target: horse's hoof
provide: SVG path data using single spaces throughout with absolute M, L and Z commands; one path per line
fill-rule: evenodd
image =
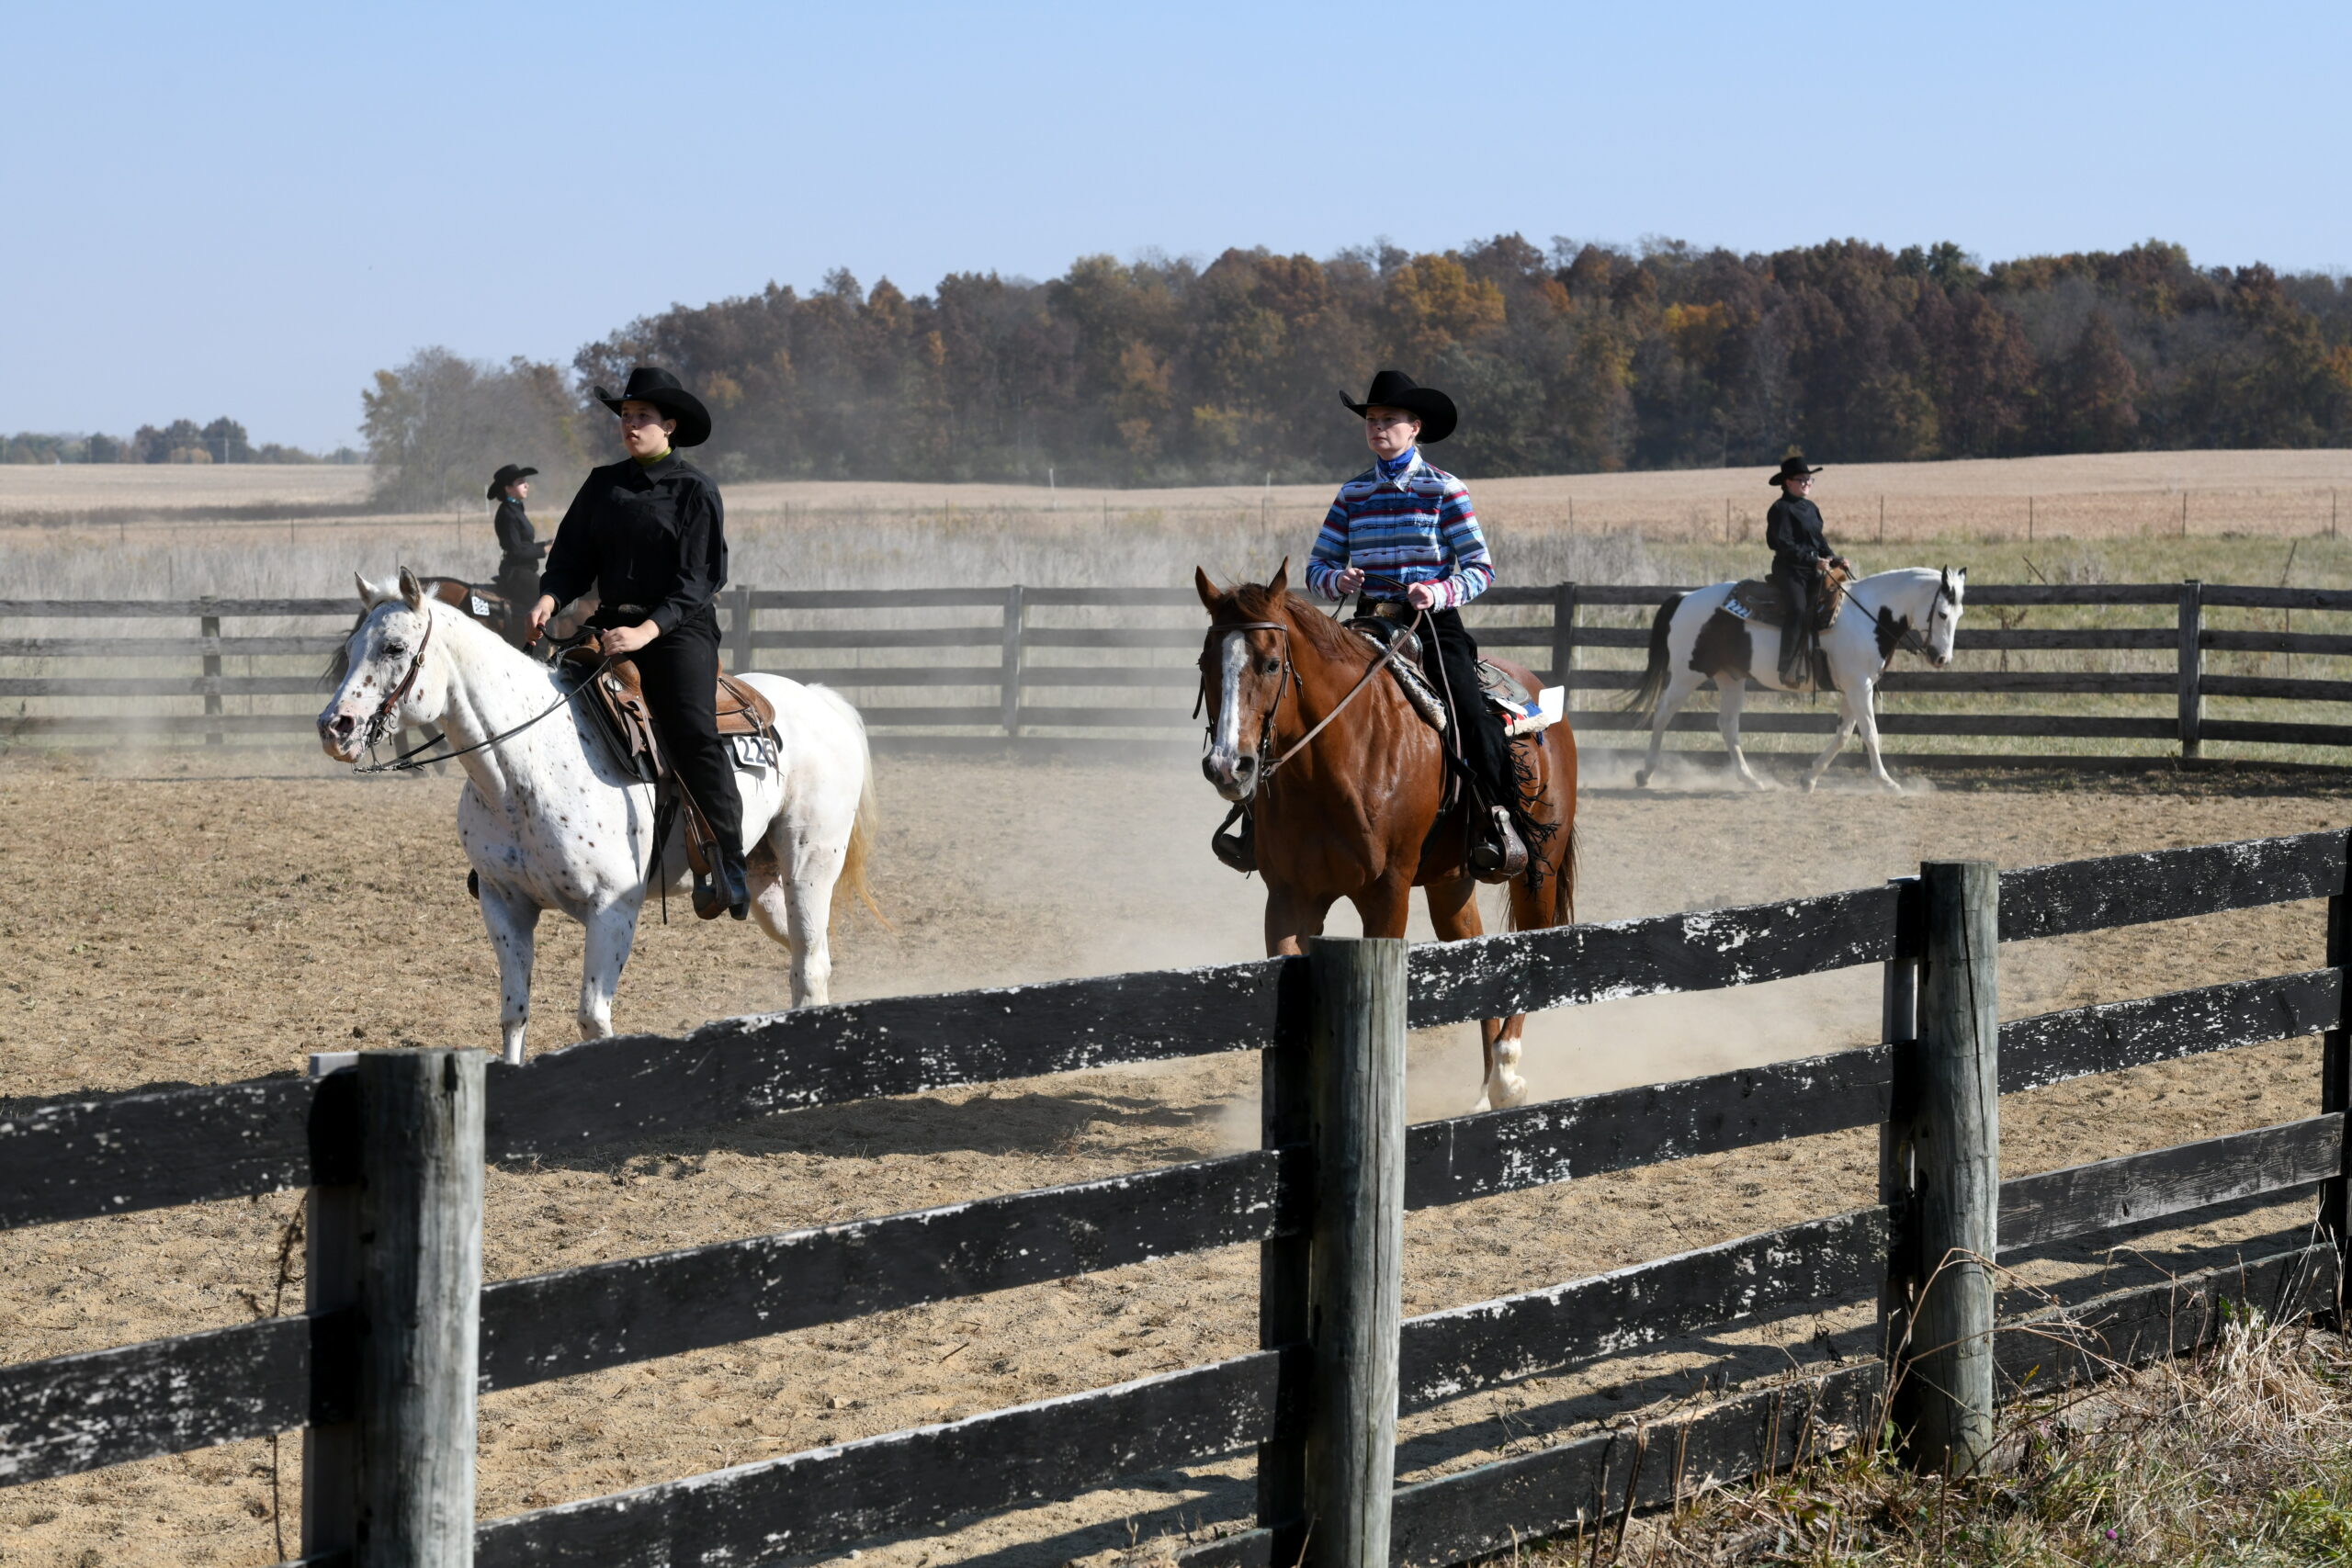
M 1503 1077 L 1500 1095 L 1492 1097 L 1498 1100 L 1499 1107 L 1504 1108 L 1517 1107 L 1525 1103 L 1529 1097 L 1529 1088 L 1523 1077 L 1515 1073 Z
M 1492 1109 L 1489 1098 L 1483 1094 L 1470 1110 L 1469 1114 L 1477 1114 L 1484 1113 Z
M 1813 774 L 1807 774 L 1804 781 L 1804 790 L 1809 795 L 1816 791 L 1819 780 L 1818 775 Z
M 514 1066 L 520 1066 L 524 1065 L 525 1056 L 523 1044 L 519 1041 L 503 1051 L 502 1059 L 504 1065 Z
M 1637 771 L 1634 780 L 1635 787 L 1646 787 L 1652 773 L 1649 769 L 1645 768 Z

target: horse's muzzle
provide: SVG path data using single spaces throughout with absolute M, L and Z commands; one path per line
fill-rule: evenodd
M 346 711 L 331 708 L 320 715 L 317 726 L 322 747 L 328 756 L 338 761 L 350 762 L 356 761 L 364 751 L 365 723 L 359 716 Z
M 1246 801 L 1253 795 L 1259 780 L 1257 756 L 1246 753 L 1224 758 L 1213 752 L 1203 759 L 1202 765 L 1204 775 L 1222 798 L 1229 802 Z

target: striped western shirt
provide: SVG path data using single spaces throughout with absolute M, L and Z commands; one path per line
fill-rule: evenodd
M 1406 586 L 1426 582 L 1436 588 L 1435 608 L 1454 608 L 1470 602 L 1492 585 L 1494 571 L 1479 522 L 1462 480 L 1428 463 L 1416 447 L 1408 459 L 1377 464 L 1343 484 L 1322 525 L 1306 569 L 1309 590 L 1329 600 L 1344 597 L 1333 581 L 1340 571 L 1353 566 L 1370 573 L 1365 591 L 1378 598 L 1400 598 Z

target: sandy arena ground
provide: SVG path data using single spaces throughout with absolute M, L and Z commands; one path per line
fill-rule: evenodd
M 11 1097 L 287 1072 L 315 1048 L 493 1041 L 493 973 L 452 829 L 456 779 L 360 783 L 310 761 L 179 754 L 0 769 L 1 1063 Z M 1241 1248 L 817 1329 L 492 1396 L 483 1405 L 481 1511 L 488 1517 L 1133 1378 L 1252 1347 L 1255 1252 Z M 486 1267 L 494 1278 L 1107 1175 L 1229 1151 L 1255 1141 L 1255 1060 L 1237 1055 L 797 1112 L 765 1122 L 491 1172 Z M 1203 841 L 1220 813 L 1189 763 L 1023 762 L 884 757 L 876 891 L 899 934 L 851 914 L 837 933 L 842 998 L 1248 957 L 1255 953 L 1260 892 L 1213 863 Z M 2006 865 L 2344 825 L 2345 795 L 2118 787 L 1946 786 L 1906 795 L 1589 792 L 1583 813 L 1582 916 L 1601 919 L 1861 886 L 1937 857 L 1987 856 Z M 1408 1314 L 1515 1292 L 1870 1202 L 1876 1137 L 1867 1130 L 1504 1196 L 1408 1218 Z M 296 1194 L 0 1234 L 0 1359 L 23 1360 L 248 1320 L 277 1303 L 278 1249 Z M 0 1492 L 0 1563 L 266 1565 L 294 1548 L 299 1442 L 287 1439 L 275 1504 L 270 1443 L 245 1443 Z M 1539 1096 L 1573 1094 L 1865 1042 L 1877 1029 L 1877 975 L 1865 969 L 1737 993 L 1606 1005 L 1535 1020 L 1526 1068 Z M 2004 1105 L 2005 1171 L 2020 1174 L 2312 1114 L 2316 1050 L 2292 1043 L 2061 1086 Z M 1542 1441 L 1544 1428 L 1611 1416 L 1720 1379 L 1867 1346 L 1864 1317 L 1808 1315 L 1475 1397 L 1408 1422 L 1404 1468 L 1419 1474 Z M 2003 1010 L 2014 1015 L 2319 964 L 2322 911 L 2310 904 L 2009 948 L 2003 954 Z M 1246 1509 L 1245 1467 L 1228 1463 L 863 1551 L 866 1564 L 974 1561 L 1012 1568 L 1091 1557 Z M 711 1017 L 783 1005 L 783 974 L 753 928 L 685 921 L 645 927 L 616 1010 L 621 1029 L 677 1032 Z M 1413 1115 L 1458 1114 L 1476 1095 L 1476 1038 L 1458 1029 L 1415 1041 Z M 544 927 L 534 1049 L 564 1040 L 580 949 L 576 928 Z M 2163 1244 L 2184 1267 L 2308 1218 L 2292 1204 L 2218 1217 Z M 2080 1280 L 2081 1255 L 2026 1265 L 2028 1280 Z

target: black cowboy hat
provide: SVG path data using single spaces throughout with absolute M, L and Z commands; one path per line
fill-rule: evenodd
M 538 472 L 536 468 L 519 466 L 510 463 L 500 467 L 492 479 L 485 498 L 493 501 L 500 499 L 506 487 Z
M 1778 472 L 1768 479 L 1768 485 L 1779 486 L 1791 478 L 1806 477 L 1826 470 L 1821 468 L 1808 466 L 1805 458 L 1801 455 L 1793 455 L 1784 458 Z
M 650 403 L 678 423 L 670 439 L 675 448 L 702 445 L 711 434 L 711 420 L 704 405 L 684 389 L 675 376 L 656 367 L 633 367 L 623 391 L 610 395 L 601 387 L 594 388 L 594 396 L 617 414 L 624 401 L 639 400 Z
M 1422 423 L 1419 441 L 1423 446 L 1442 441 L 1454 431 L 1458 420 L 1455 406 L 1450 397 L 1437 389 L 1417 386 L 1408 376 L 1392 369 L 1379 370 L 1362 403 L 1351 400 L 1344 389 L 1340 393 L 1342 403 L 1361 417 L 1373 406 L 1396 407 L 1416 416 Z

